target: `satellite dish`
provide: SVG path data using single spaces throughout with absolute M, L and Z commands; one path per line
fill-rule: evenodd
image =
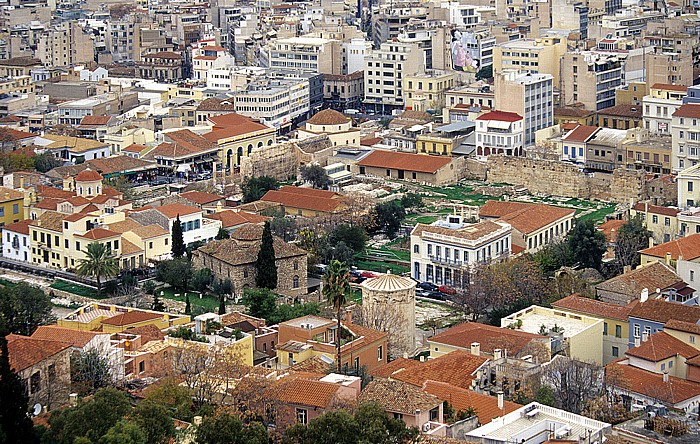
M 42 407 L 40 403 L 38 403 L 34 405 L 32 414 L 34 415 L 32 416 L 38 416 L 41 412 L 42 411 Z

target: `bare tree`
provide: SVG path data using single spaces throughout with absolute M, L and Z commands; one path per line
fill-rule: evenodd
M 581 361 L 562 356 L 558 356 L 543 368 L 542 382 L 550 387 L 553 391 L 557 407 L 573 413 L 580 414 L 589 401 L 604 394 L 604 372 L 602 367 L 596 364 Z
M 451 302 L 466 316 L 470 317 L 472 321 L 475 321 L 485 314 L 490 305 L 490 300 L 489 296 L 486 292 L 485 279 L 487 273 L 487 269 L 485 265 L 478 265 L 476 266 L 465 266 L 459 271 L 455 277 L 454 281 L 456 293 L 450 297 Z

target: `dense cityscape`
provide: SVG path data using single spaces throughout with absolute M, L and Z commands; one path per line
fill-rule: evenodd
M 381 0 L 43 1 L 7 0 L 0 12 L 0 444 L 664 444 L 700 443 L 700 11 L 698 1 L 592 0 Z

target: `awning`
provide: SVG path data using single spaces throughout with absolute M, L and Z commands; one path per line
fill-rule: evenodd
M 176 171 L 179 172 L 187 172 L 191 170 L 191 168 L 189 164 L 180 164 L 182 165 L 178 165 Z

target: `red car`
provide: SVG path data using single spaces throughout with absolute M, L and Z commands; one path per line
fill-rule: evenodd
M 447 286 L 443 285 L 442 285 L 438 287 L 438 291 L 445 294 L 451 294 L 449 295 L 456 294 L 456 290 Z
M 378 275 L 370 271 L 362 271 L 361 276 L 365 278 L 374 278 Z

